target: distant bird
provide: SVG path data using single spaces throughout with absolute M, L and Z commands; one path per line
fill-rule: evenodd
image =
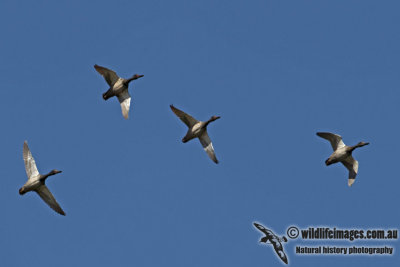
M 130 107 L 131 97 L 128 90 L 129 83 L 133 80 L 143 77 L 145 75 L 141 75 L 135 74 L 130 79 L 125 79 L 120 77 L 113 71 L 104 67 L 99 66 L 94 64 L 94 67 L 104 78 L 110 87 L 107 92 L 103 93 L 103 99 L 106 100 L 116 95 L 121 105 L 122 113 L 125 119 L 129 119 L 129 111 Z
M 365 142 L 360 142 L 354 146 L 348 146 L 344 144 L 340 135 L 335 134 L 327 132 L 317 132 L 317 135 L 329 141 L 330 141 L 332 147 L 334 151 L 331 155 L 324 163 L 328 166 L 335 163 L 340 162 L 349 170 L 348 186 L 351 186 L 355 181 L 356 176 L 358 171 L 358 161 L 353 158 L 352 155 L 353 150 L 360 147 L 370 144 Z
M 208 121 L 202 122 L 204 121 L 199 121 L 194 118 L 186 113 L 176 108 L 172 105 L 170 105 L 171 110 L 181 119 L 181 121 L 185 123 L 189 129 L 184 138 L 183 136 L 182 142 L 185 143 L 191 140 L 191 139 L 198 138 L 204 149 L 207 153 L 210 158 L 216 163 L 218 163 L 211 140 L 210 139 L 207 132 L 207 127 L 209 123 L 216 120 L 220 118 L 220 116 L 212 116 Z
M 279 257 L 284 263 L 288 264 L 288 260 L 286 255 L 283 250 L 283 247 L 281 242 L 287 242 L 287 238 L 285 237 L 280 238 L 272 232 L 272 231 L 257 223 L 253 223 L 256 228 L 265 234 L 265 235 L 266 236 L 261 238 L 260 242 L 265 243 L 269 242 L 271 243 L 268 243 L 273 245 L 275 251 Z
M 19 189 L 19 194 L 22 195 L 30 191 L 35 191 L 53 210 L 62 215 L 66 215 L 49 190 L 45 184 L 45 180 L 50 176 L 63 172 L 58 170 L 54 169 L 47 174 L 43 175 L 38 172 L 34 158 L 33 158 L 26 141 L 25 140 L 23 147 L 23 157 L 25 165 L 26 173 L 28 177 L 28 181 Z

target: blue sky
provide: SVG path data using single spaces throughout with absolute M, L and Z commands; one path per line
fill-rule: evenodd
M 4 1 L 0 2 L 0 81 L 3 87 L 0 108 L 2 125 L 0 158 L 2 165 L 0 244 L 2 266 L 131 266 L 282 266 L 271 247 L 257 245 L 261 235 L 251 224 L 256 220 L 283 236 L 290 225 L 302 226 L 321 225 L 343 228 L 398 228 L 400 223 L 399 212 L 398 141 L 400 37 L 398 33 L 400 4 L 396 1 L 151 1 Z M 66 217 L 56 214 L 34 193 L 19 196 L 18 190 L 27 180 L 22 159 L 23 140 L 27 141 L 41 173 L 57 168 L 64 172 L 48 179 L 47 184 L 66 213 Z M 284 247 L 292 266 L 396 266 L 400 255 L 375 257 L 295 256 L 294 247 L 305 243 L 290 240 Z M 356 150 L 353 155 L 360 163 L 358 177 L 352 188 L 347 187 L 347 170 L 339 164 L 326 167 L 324 161 L 332 152 L 329 143 L 315 135 L 318 130 L 339 133 L 348 146 L 366 140 L 370 145 Z M 133 98 L 129 120 L 123 120 L 117 99 L 104 101 L 101 96 L 109 87 L 93 67 L 94 63 L 111 68 L 124 78 L 136 73 L 146 75 L 131 84 L 130 91 Z M 208 127 L 220 165 L 213 164 L 196 140 L 181 144 L 187 128 L 168 108 L 170 103 L 203 121 L 215 114 L 222 117 Z M 357 243 L 357 245 L 389 245 L 398 248 L 398 242 L 380 242 Z

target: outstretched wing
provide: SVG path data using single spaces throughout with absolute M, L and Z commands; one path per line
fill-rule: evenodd
M 94 67 L 104 78 L 109 85 L 110 87 L 114 87 L 113 86 L 119 78 L 119 76 L 113 71 L 104 67 L 102 67 L 98 65 L 94 65 Z
M 60 214 L 65 216 L 66 215 L 64 211 L 62 210 L 60 206 L 57 202 L 54 197 L 49 190 L 46 185 L 42 185 L 36 190 L 35 190 L 42 199 L 55 211 Z
M 332 147 L 335 152 L 338 148 L 344 147 L 345 145 L 342 140 L 342 137 L 339 135 L 327 132 L 317 132 L 317 135 L 329 141 L 330 141 Z
M 262 232 L 267 235 L 269 235 L 271 234 L 267 231 L 271 231 L 260 224 L 256 223 L 253 223 L 256 228 Z
M 131 97 L 128 90 L 127 89 L 118 94 L 117 96 L 121 106 L 122 112 L 123 115 L 125 119 L 127 119 L 129 118 L 129 114 L 131 99 Z
M 344 161 L 342 161 L 342 164 L 349 170 L 348 185 L 348 186 L 352 186 L 352 185 L 355 181 L 356 176 L 358 172 L 358 161 L 356 160 L 351 156 L 350 156 Z
M 288 264 L 288 260 L 286 255 L 281 244 L 280 245 L 280 246 L 275 245 L 274 247 L 275 251 L 281 260 L 286 264 Z
M 34 159 L 28 146 L 27 141 L 25 141 L 23 147 L 23 157 L 25 165 L 26 175 L 27 173 L 28 180 L 33 179 L 39 178 L 39 173 Z
M 199 138 L 200 141 L 204 149 L 210 158 L 211 159 L 216 163 L 218 164 L 218 161 L 216 157 L 212 143 L 208 135 L 207 131 L 204 131 L 202 135 Z
M 179 117 L 183 123 L 184 122 L 190 129 L 194 125 L 199 122 L 199 121 L 193 118 L 193 117 L 186 113 L 176 108 L 172 105 L 170 105 L 171 110 L 175 113 L 175 115 Z

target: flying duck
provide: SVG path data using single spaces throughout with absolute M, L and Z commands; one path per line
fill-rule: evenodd
M 358 161 L 352 157 L 352 153 L 356 148 L 364 146 L 370 144 L 366 142 L 360 142 L 353 146 L 348 146 L 344 144 L 340 135 L 335 134 L 327 132 L 317 132 L 318 136 L 325 139 L 329 141 L 334 151 L 331 155 L 324 163 L 328 166 L 335 163 L 340 162 L 349 170 L 348 186 L 352 186 L 355 181 L 356 176 L 358 171 Z
M 28 181 L 19 189 L 19 194 L 22 195 L 30 191 L 35 191 L 42 199 L 44 201 L 55 211 L 60 214 L 65 216 L 65 213 L 57 202 L 54 197 L 45 184 L 47 177 L 63 172 L 55 169 L 51 171 L 47 174 L 43 175 L 39 173 L 34 159 L 30 151 L 26 140 L 23 146 L 23 158 L 24 160 L 26 173 L 28 177 Z
M 94 64 L 94 67 L 104 78 L 110 87 L 107 92 L 103 93 L 103 99 L 106 100 L 113 96 L 117 96 L 121 106 L 123 117 L 128 120 L 129 116 L 129 111 L 130 107 L 131 97 L 129 93 L 128 88 L 130 82 L 139 78 L 143 77 L 145 75 L 141 75 L 135 74 L 130 79 L 125 79 L 120 77 L 113 71 L 104 67 L 99 66 Z
M 172 105 L 170 105 L 171 110 L 175 113 L 175 115 L 181 119 L 181 121 L 185 123 L 188 128 L 187 134 L 183 137 L 182 142 L 185 143 L 195 138 L 198 138 L 204 149 L 212 161 L 218 164 L 218 161 L 216 157 L 212 143 L 208 135 L 207 131 L 207 127 L 209 123 L 214 121 L 220 118 L 220 116 L 213 116 L 208 120 L 204 122 L 203 121 L 199 121 L 194 118 L 188 114 L 176 108 Z

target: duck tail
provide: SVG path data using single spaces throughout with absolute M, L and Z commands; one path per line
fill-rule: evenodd
M 111 96 L 112 98 L 112 93 L 111 95 L 110 90 L 106 91 L 108 92 L 103 93 L 103 95 L 102 95 L 104 100 L 108 100 Z
M 329 157 L 325 162 L 326 166 L 328 166 L 332 163 L 329 162 Z

